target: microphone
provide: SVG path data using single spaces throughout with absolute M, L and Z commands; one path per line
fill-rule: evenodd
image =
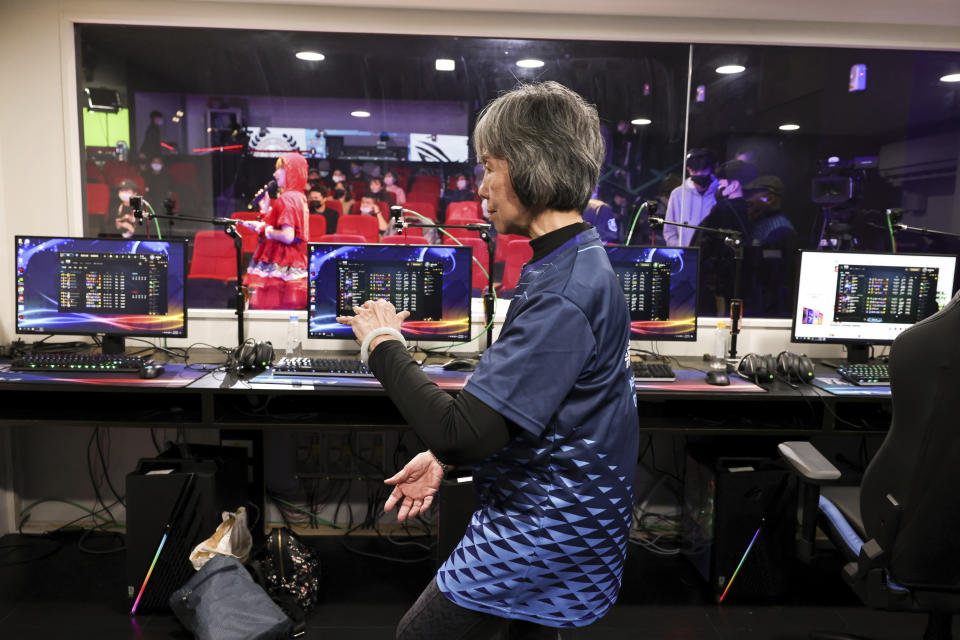
M 277 185 L 276 180 L 271 180 L 262 187 L 256 193 L 251 201 L 248 205 L 248 209 L 251 210 L 257 208 L 261 200 L 266 196 L 267 196 L 269 191 L 276 189 Z
M 390 207 L 390 214 L 393 222 L 396 229 L 404 229 L 405 223 L 403 216 L 403 207 L 399 205 L 394 205 Z

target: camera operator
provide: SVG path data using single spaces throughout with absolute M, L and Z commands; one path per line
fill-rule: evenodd
M 799 246 L 799 237 L 791 222 L 782 210 L 783 183 L 777 176 L 759 176 L 747 184 L 743 188 L 750 228 L 747 244 L 748 259 L 744 271 L 744 283 L 752 286 L 744 286 L 743 291 L 751 293 L 749 307 L 746 294 L 744 305 L 751 315 L 766 317 L 788 317 L 792 309 L 791 287 L 795 279 L 795 254 Z
M 698 225 L 710 212 L 716 202 L 715 197 L 717 181 L 713 173 L 716 167 L 716 158 L 713 152 L 707 149 L 692 149 L 687 155 L 686 166 L 689 176 L 685 182 L 671 192 L 665 216 L 665 221 L 694 225 Z M 693 230 L 666 224 L 663 232 L 666 243 L 671 246 L 687 246 L 693 235 Z

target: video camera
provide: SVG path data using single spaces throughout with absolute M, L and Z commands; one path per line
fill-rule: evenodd
M 877 168 L 878 160 L 877 156 L 863 156 L 844 161 L 836 157 L 832 157 L 824 161 L 816 161 L 817 173 L 812 182 L 811 198 L 814 203 L 833 207 L 845 205 L 854 205 L 862 197 L 862 184 L 867 170 Z

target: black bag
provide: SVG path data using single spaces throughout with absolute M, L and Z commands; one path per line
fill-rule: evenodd
M 168 602 L 179 621 L 194 634 L 196 640 L 235 640 L 240 637 L 249 640 L 275 640 L 289 637 L 294 624 L 252 578 L 245 567 L 233 557 L 216 555 L 191 577 L 183 587 L 172 594 Z
M 305 615 L 318 604 L 320 597 L 320 563 L 315 551 L 304 543 L 298 536 L 286 527 L 273 530 L 251 563 L 253 572 L 271 597 L 296 619 L 295 611 L 291 612 L 287 602 L 292 601 Z

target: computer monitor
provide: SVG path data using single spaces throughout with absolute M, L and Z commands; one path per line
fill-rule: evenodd
M 409 340 L 444 341 L 469 341 L 470 335 L 471 273 L 471 248 L 461 246 L 425 245 L 344 244 L 310 243 L 309 248 L 309 268 L 308 337 L 346 339 L 354 337 L 351 327 L 335 322 L 338 315 L 353 315 L 352 308 L 372 299 L 387 298 L 399 311 L 406 310 L 412 315 L 403 323 L 402 333 Z
M 905 329 L 937 312 L 952 297 L 957 265 L 957 256 L 874 253 L 801 251 L 796 300 L 792 326 L 792 341 L 799 343 L 846 343 L 849 362 L 866 362 L 869 344 L 890 344 Z
M 164 241 L 25 236 L 15 236 L 16 332 L 22 334 L 104 335 L 103 353 L 122 352 L 124 336 L 159 337 L 185 337 L 187 333 L 187 316 L 185 302 L 185 241 Z
M 630 313 L 631 327 L 631 339 L 647 340 L 696 341 L 697 318 L 696 308 L 698 273 L 698 248 L 687 247 L 617 246 L 606 246 L 606 250 L 612 267 L 624 292 Z

